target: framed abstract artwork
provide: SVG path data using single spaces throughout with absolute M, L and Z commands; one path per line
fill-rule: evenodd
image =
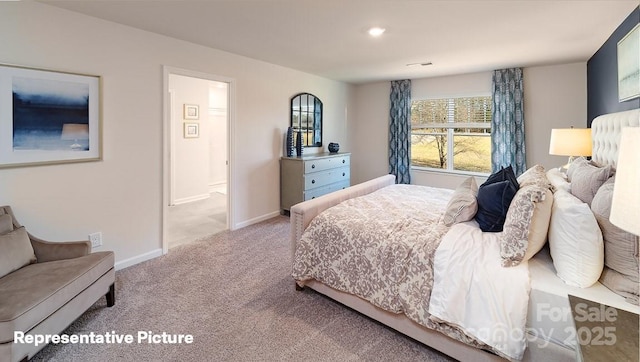
M 8 65 L 0 65 L 0 168 L 102 160 L 100 94 L 101 78 L 97 76 L 30 68 Z
M 640 97 L 640 24 L 638 24 L 623 38 L 617 43 L 618 77 L 618 84 L 619 102 L 621 102 Z

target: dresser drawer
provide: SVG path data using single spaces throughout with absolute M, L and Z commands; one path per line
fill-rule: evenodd
M 309 190 L 304 193 L 304 201 L 310 200 L 323 195 L 336 191 L 346 188 L 350 186 L 350 180 L 345 180 L 339 182 L 322 187 Z
M 341 167 L 349 166 L 350 162 L 350 158 L 348 154 L 344 156 L 330 157 L 324 158 L 320 158 L 313 160 L 309 160 L 304 162 L 304 174 L 322 171 L 334 168 Z
M 344 153 L 334 154 L 324 153 L 309 155 L 305 155 L 301 157 L 282 157 L 280 164 L 280 202 L 281 208 L 284 212 L 289 211 L 291 206 L 301 202 L 315 198 L 319 196 L 345 188 L 350 186 L 350 153 Z
M 350 179 L 350 167 L 343 167 L 341 168 L 331 169 L 327 171 L 313 173 L 304 175 L 304 189 L 307 190 L 320 187 L 334 183 Z

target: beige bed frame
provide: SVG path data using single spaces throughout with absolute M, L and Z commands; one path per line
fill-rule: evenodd
M 504 361 L 504 359 L 492 353 L 475 348 L 448 337 L 443 334 L 420 325 L 402 314 L 392 313 L 377 307 L 365 300 L 354 295 L 339 291 L 315 280 L 310 280 L 303 283 L 296 284 L 296 288 L 308 287 L 385 325 L 424 344 L 461 361 Z M 348 199 L 364 195 L 395 183 L 395 175 L 386 175 L 318 198 L 294 205 L 290 210 L 291 224 L 291 243 L 292 261 L 297 242 L 313 218 L 324 210 Z M 538 349 L 536 343 L 529 342 L 524 361 L 535 361 L 545 360 L 562 361 L 575 361 L 574 352 L 558 346 L 549 345 L 544 349 Z
M 475 348 L 448 337 L 438 332 L 419 325 L 402 314 L 395 314 L 374 306 L 367 301 L 356 296 L 336 290 L 315 280 L 295 284 L 299 288 L 308 287 L 339 302 L 412 338 L 443 353 L 461 361 L 504 361 L 504 359 L 490 352 Z M 321 212 L 345 200 L 367 194 L 395 183 L 395 176 L 387 175 L 292 206 L 290 211 L 291 223 L 291 255 L 293 259 L 297 242 L 313 218 Z M 595 119 L 592 127 L 594 147 L 594 160 L 608 164 L 615 164 L 617 157 L 617 146 L 620 138 L 619 133 L 624 126 L 637 126 L 640 118 L 640 110 L 627 111 L 603 116 Z M 536 340 L 528 339 L 528 344 L 523 361 L 576 361 L 575 351 L 555 344 Z

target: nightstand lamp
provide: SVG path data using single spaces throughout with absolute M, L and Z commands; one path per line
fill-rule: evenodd
M 618 156 L 617 166 L 610 218 L 611 223 L 635 235 L 640 235 L 640 131 L 640 127 L 626 127 L 622 129 L 620 146 Z
M 568 164 L 561 167 L 559 169 L 567 168 L 576 156 L 591 156 L 592 152 L 591 128 L 571 128 L 567 129 L 552 129 L 551 134 L 549 150 L 550 155 L 569 156 Z

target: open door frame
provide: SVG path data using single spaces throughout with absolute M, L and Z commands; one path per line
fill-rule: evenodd
M 235 196 L 234 182 L 235 178 L 234 165 L 235 111 L 235 97 L 236 81 L 231 78 L 167 66 L 163 66 L 163 163 L 162 228 L 162 254 L 168 253 L 168 209 L 170 201 L 170 189 L 172 185 L 171 175 L 172 147 L 171 106 L 172 98 L 169 88 L 169 78 L 170 74 L 185 76 L 226 83 L 228 84 L 227 134 L 228 132 L 227 155 L 227 228 L 235 230 L 234 204 Z

